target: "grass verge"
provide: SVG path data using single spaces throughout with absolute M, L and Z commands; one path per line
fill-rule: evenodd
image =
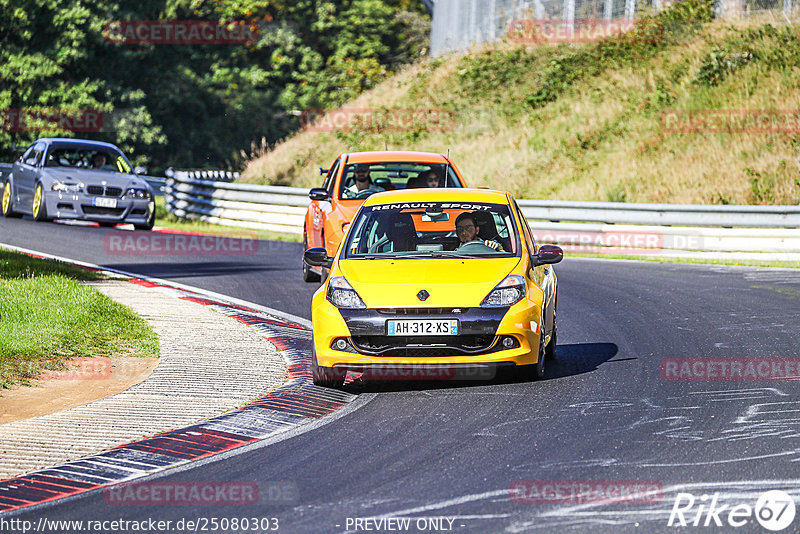
M 70 358 L 85 356 L 159 356 L 159 347 L 157 335 L 142 318 L 129 309 L 81 282 L 102 279 L 100 274 L 55 261 L 34 258 L 18 253 L 0 249 L 0 377 L 0 390 L 15 384 L 29 385 L 29 379 L 35 378 L 44 371 L 64 369 Z

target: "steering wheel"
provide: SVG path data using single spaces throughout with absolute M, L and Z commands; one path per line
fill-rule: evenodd
M 497 253 L 500 252 L 484 244 L 483 241 L 472 241 L 461 245 L 458 247 L 457 251 L 476 252 L 488 252 Z
M 367 190 L 359 191 L 354 198 L 359 199 L 365 199 L 370 196 L 376 191 Z

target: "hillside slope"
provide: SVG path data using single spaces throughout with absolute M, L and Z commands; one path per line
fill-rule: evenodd
M 449 152 L 472 185 L 506 189 L 523 198 L 643 202 L 800 204 L 800 28 L 791 25 L 775 26 L 764 20 L 726 21 L 714 20 L 710 1 L 686 0 L 655 16 L 622 37 L 594 43 L 526 46 L 503 42 L 468 55 L 421 61 L 344 106 L 348 110 L 447 110 L 447 120 L 420 119 L 408 126 L 376 121 L 364 127 L 325 132 L 327 122 L 300 133 L 248 162 L 243 181 L 312 187 L 320 183 L 318 166 L 326 167 L 340 152 L 389 148 Z

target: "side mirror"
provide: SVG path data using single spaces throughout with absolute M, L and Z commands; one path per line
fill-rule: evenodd
M 333 264 L 333 258 L 329 257 L 325 248 L 323 247 L 317 247 L 306 250 L 303 257 L 303 261 L 310 266 L 318 267 L 331 268 Z
M 145 167 L 140 166 L 136 166 L 134 169 L 134 174 L 139 175 L 146 175 L 147 171 Z
M 319 201 L 324 201 L 329 199 L 328 191 L 323 188 L 312 188 L 309 192 L 309 199 Z
M 539 249 L 539 253 L 531 256 L 534 267 L 546 264 L 554 264 L 560 262 L 563 258 L 563 252 L 560 247 L 553 245 L 542 245 Z

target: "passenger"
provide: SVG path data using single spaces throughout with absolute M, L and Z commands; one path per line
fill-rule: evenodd
M 503 252 L 502 246 L 495 241 L 482 239 L 478 237 L 479 229 L 475 217 L 472 213 L 464 212 L 457 217 L 455 229 L 460 241 L 460 244 L 456 251 L 463 250 L 468 246 L 470 251 L 474 251 L 478 252 L 482 250 L 480 246 L 484 246 L 494 251 Z
M 431 188 L 440 187 L 441 183 L 438 173 L 432 169 L 421 173 L 420 177 L 422 183 L 422 187 L 426 187 Z
M 355 183 L 346 189 L 350 194 L 351 198 L 357 197 L 362 191 L 379 192 L 384 191 L 384 189 L 372 183 L 370 175 L 370 164 L 357 164 L 355 170 Z

